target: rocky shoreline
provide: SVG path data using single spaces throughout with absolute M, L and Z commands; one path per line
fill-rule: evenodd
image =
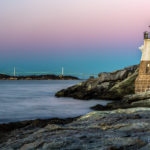
M 87 100 L 94 99 L 106 99 L 113 100 L 112 102 L 107 104 L 106 106 L 98 105 L 91 107 L 91 109 L 96 110 L 80 117 L 64 119 L 54 119 L 26 121 L 15 123 L 6 124 L 0 125 L 0 149 L 3 150 L 72 150 L 149 150 L 150 148 L 150 92 L 147 92 L 138 94 L 134 94 L 134 82 L 138 74 L 138 65 L 127 67 L 127 68 L 110 73 L 101 73 L 98 78 L 94 79 L 89 79 L 85 81 L 71 87 L 62 90 L 56 93 L 56 97 L 70 97 Z
M 141 107 L 150 107 L 150 92 L 145 92 L 138 94 L 134 94 L 135 82 L 135 80 L 138 75 L 139 65 L 135 65 L 126 68 L 109 73 L 100 73 L 98 78 L 92 79 L 88 79 L 88 80 L 63 90 L 59 91 L 56 93 L 56 97 L 72 97 L 78 99 L 82 99 L 87 100 L 94 99 L 113 100 L 112 102 L 107 104 L 106 106 L 98 105 L 91 107 L 91 109 L 96 110 L 102 111 L 109 110 L 132 108 Z
M 70 76 L 65 76 L 59 75 L 61 76 L 55 75 L 37 75 L 23 76 L 14 76 L 16 77 L 7 75 L 1 74 L 0 75 L 0 80 L 79 80 L 79 78 L 78 77 Z
M 150 143 L 149 145 L 150 138 L 150 108 L 146 108 L 140 107 L 142 108 L 119 109 L 110 111 L 96 111 L 92 112 L 80 117 L 66 121 L 58 120 L 50 122 L 48 121 L 44 122 L 38 121 L 34 121 L 30 124 L 26 126 L 19 128 L 18 127 L 10 131 L 5 128 L 7 132 L 5 134 L 1 134 L 0 147 L 1 150 L 62 150 L 150 150 Z
M 57 92 L 56 95 L 58 97 L 72 97 L 76 99 L 82 99 L 86 100 L 95 99 L 114 100 L 116 101 L 122 99 L 125 95 L 134 94 L 134 86 L 135 80 L 138 74 L 138 65 L 134 65 L 114 72 L 108 73 L 100 73 L 98 78 L 93 79 L 89 79 L 86 81 L 80 83 L 71 87 L 62 90 Z

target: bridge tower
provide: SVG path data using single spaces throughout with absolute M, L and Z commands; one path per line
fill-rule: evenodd
M 139 93 L 143 92 L 150 91 L 150 32 L 146 32 L 148 31 L 144 32 L 144 46 L 143 44 L 140 48 L 139 46 L 140 51 L 141 49 L 142 55 L 140 64 L 138 77 L 136 78 L 135 85 L 135 93 Z
M 16 76 L 16 68 L 14 66 L 14 76 Z
M 64 67 L 62 67 L 62 76 L 64 76 Z

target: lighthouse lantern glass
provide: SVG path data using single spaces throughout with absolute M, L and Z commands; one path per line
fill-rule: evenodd
M 144 39 L 150 39 L 150 32 L 146 32 L 148 31 L 144 32 Z

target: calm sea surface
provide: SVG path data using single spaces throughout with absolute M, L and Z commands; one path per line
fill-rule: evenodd
M 108 101 L 97 100 L 87 101 L 81 100 L 77 100 L 70 98 L 56 98 L 54 95 L 57 91 L 75 84 L 82 81 L 69 81 L 49 80 L 47 81 L 0 81 L 0 123 L 14 122 L 17 121 L 28 120 L 42 118 L 40 119 L 52 118 L 56 117 L 61 118 L 74 117 L 85 114 L 91 111 L 89 106 L 92 106 L 96 104 L 101 104 L 106 105 Z

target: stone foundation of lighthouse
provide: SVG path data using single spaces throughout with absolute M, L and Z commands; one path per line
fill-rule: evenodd
M 143 92 L 150 91 L 150 61 L 141 61 L 139 70 L 139 74 L 135 82 L 135 93 L 139 93 Z
M 150 43 L 149 32 L 145 32 L 144 35 L 144 45 L 143 45 L 139 48 L 142 52 L 142 56 L 140 64 L 138 77 L 136 78 L 135 83 L 135 93 L 139 93 L 143 92 L 150 91 Z

